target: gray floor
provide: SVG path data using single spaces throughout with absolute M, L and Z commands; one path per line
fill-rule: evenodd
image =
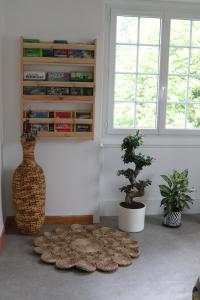
M 187 300 L 191 299 L 192 288 L 200 272 L 200 215 L 195 215 L 191 216 L 184 216 L 183 223 L 181 227 L 177 229 L 172 229 L 161 226 L 161 216 L 146 217 L 145 231 L 132 235 L 140 241 L 141 255 L 131 266 L 124 268 L 120 268 L 115 272 L 110 274 L 98 272 L 90 274 L 74 270 L 66 271 L 60 271 L 55 269 L 50 265 L 41 264 L 37 256 L 32 253 L 32 237 L 23 236 L 12 230 L 7 233 L 6 244 L 0 255 L 0 300 L 119 300 Z M 107 226 L 117 226 L 117 218 L 103 218 L 102 223 Z

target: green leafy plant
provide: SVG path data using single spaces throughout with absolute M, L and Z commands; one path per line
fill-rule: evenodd
M 135 135 L 129 135 L 123 139 L 122 145 L 121 146 L 121 150 L 125 152 L 122 156 L 122 159 L 125 165 L 126 164 L 133 163 L 135 167 L 131 168 L 128 168 L 124 170 L 118 170 L 117 174 L 118 176 L 122 175 L 129 180 L 129 184 L 120 188 L 121 192 L 125 192 L 126 193 L 125 202 L 131 205 L 136 197 L 140 197 L 144 195 L 144 191 L 147 186 L 151 185 L 151 181 L 149 179 L 143 180 L 138 180 L 136 179 L 143 167 L 151 165 L 153 158 L 149 156 L 145 156 L 144 154 L 140 153 L 135 153 L 136 149 L 143 144 L 143 137 L 140 132 L 139 130 L 138 130 Z
M 190 208 L 189 204 L 190 204 L 194 203 L 192 199 L 188 194 L 192 192 L 192 189 L 189 188 L 188 173 L 188 169 L 185 170 L 181 172 L 174 170 L 171 176 L 161 175 L 162 179 L 168 184 L 164 185 L 159 185 L 161 196 L 162 194 L 163 198 L 161 202 L 161 207 L 163 204 L 164 208 L 164 215 L 166 216 L 172 213 L 173 212 L 181 212 L 186 208 Z

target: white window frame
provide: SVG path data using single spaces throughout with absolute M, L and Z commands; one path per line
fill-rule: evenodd
M 107 70 L 107 74 L 105 74 L 105 79 L 104 83 L 105 89 L 105 97 L 106 103 L 104 111 L 104 118 L 103 120 L 105 135 L 120 135 L 122 136 L 133 132 L 138 129 L 121 129 L 113 128 L 114 106 L 114 91 L 115 57 L 116 17 L 122 15 L 141 17 L 150 17 L 161 18 L 161 25 L 160 58 L 162 65 L 159 71 L 159 84 L 157 110 L 157 129 L 141 129 L 142 133 L 152 135 L 200 135 L 200 129 L 165 129 L 165 122 L 166 115 L 167 93 L 168 69 L 170 33 L 170 20 L 175 19 L 200 20 L 200 6 L 192 5 L 185 5 L 181 3 L 177 3 L 174 5 L 168 3 L 168 5 L 164 4 L 159 5 L 154 3 L 153 8 L 148 6 L 146 2 L 145 10 L 138 7 L 134 8 L 119 8 L 114 5 L 109 5 L 107 8 L 107 31 L 107 40 L 105 43 L 105 70 Z M 198 8 L 199 13 L 196 12 Z

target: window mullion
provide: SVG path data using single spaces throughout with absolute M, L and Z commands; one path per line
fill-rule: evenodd
M 189 46 L 190 44 L 189 52 L 188 67 L 187 85 L 187 91 L 186 100 L 185 115 L 185 129 L 187 129 L 188 121 L 187 122 L 188 116 L 188 109 L 189 93 L 189 89 L 190 73 L 190 69 L 191 55 L 192 39 L 192 21 L 190 21 L 190 39 Z
M 169 52 L 170 40 L 170 18 L 164 15 L 162 19 L 161 41 L 160 60 L 160 74 L 159 83 L 158 104 L 158 129 L 159 133 L 163 133 L 161 132 L 165 130 L 166 110 L 167 102 L 167 93 L 168 73 Z
M 134 114 L 134 128 L 136 128 L 136 119 L 137 115 L 136 117 L 137 101 L 137 90 L 138 80 L 138 76 L 139 60 L 139 43 L 140 27 L 140 16 L 138 19 L 138 27 L 137 38 L 137 42 L 136 59 L 136 74 L 135 81 L 136 79 L 135 84 L 135 102 L 134 107 L 135 105 Z
M 110 37 L 109 46 L 110 44 L 109 50 L 108 57 L 109 55 L 110 66 L 108 74 L 108 80 L 109 84 L 108 93 L 108 98 L 111 99 L 113 100 L 111 101 L 109 101 L 108 110 L 107 115 L 108 113 L 107 125 L 109 130 L 112 130 L 113 128 L 114 114 L 114 99 L 115 79 L 115 69 L 116 49 L 116 30 L 117 20 L 117 16 L 115 13 L 111 13 L 109 20 L 110 22 Z

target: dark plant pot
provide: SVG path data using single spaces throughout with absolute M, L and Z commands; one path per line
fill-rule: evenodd
M 173 228 L 181 226 L 181 212 L 172 212 L 172 213 L 164 217 L 163 221 L 163 225 L 170 227 L 175 227 Z

